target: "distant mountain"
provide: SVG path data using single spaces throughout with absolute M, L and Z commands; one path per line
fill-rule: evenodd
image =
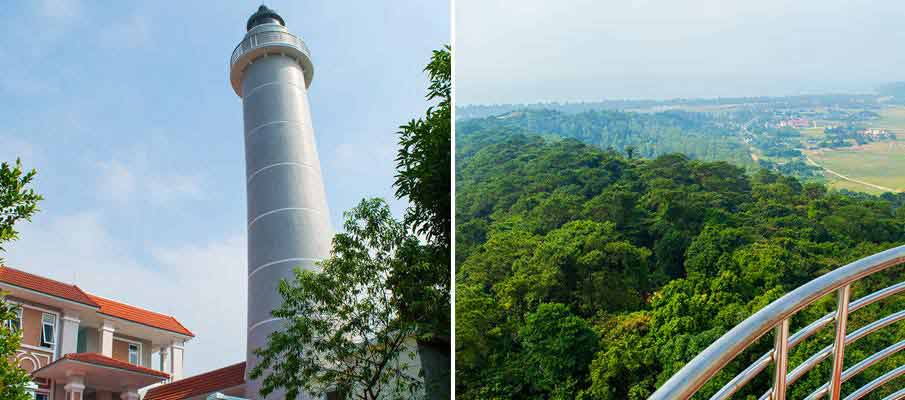
M 499 137 L 518 134 L 542 136 L 549 139 L 570 138 L 605 149 L 611 148 L 622 153 L 632 152 L 636 156 L 650 158 L 669 153 L 682 153 L 694 159 L 727 161 L 742 166 L 753 166 L 754 162 L 737 131 L 717 125 L 708 114 L 679 111 L 670 111 L 655 113 L 638 113 L 601 110 L 580 112 L 571 114 L 552 110 L 534 110 L 526 109 L 495 116 L 457 122 L 457 157 L 470 154 L 475 146 L 480 146 Z

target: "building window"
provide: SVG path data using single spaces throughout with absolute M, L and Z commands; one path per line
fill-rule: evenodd
M 49 400 L 49 397 L 47 393 L 42 393 L 36 392 L 35 395 L 35 400 Z
M 128 354 L 129 362 L 136 365 L 140 364 L 139 353 L 140 355 L 140 349 L 138 345 L 134 344 L 128 344 Z
M 53 348 L 55 341 L 55 329 L 56 319 L 53 314 L 44 313 L 42 316 L 42 330 L 41 341 L 40 346 L 48 348 Z
M 14 318 L 6 322 L 9 329 L 17 332 L 21 330 L 22 322 L 22 308 L 17 306 Z

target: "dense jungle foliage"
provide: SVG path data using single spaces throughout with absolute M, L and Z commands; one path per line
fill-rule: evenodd
M 905 243 L 905 194 L 876 196 L 828 191 L 826 187 L 762 170 L 753 174 L 729 163 L 695 160 L 680 154 L 663 154 L 649 160 L 643 142 L 657 143 L 658 136 L 634 138 L 635 124 L 694 124 L 678 115 L 668 122 L 626 122 L 614 128 L 625 131 L 624 144 L 638 146 L 641 152 L 604 150 L 572 139 L 552 140 L 521 133 L 558 131 L 555 115 L 546 115 L 526 126 L 489 126 L 485 118 L 479 130 L 468 122 L 459 123 L 457 136 L 456 207 L 456 339 L 457 399 L 643 399 L 714 340 L 759 309 L 807 281 L 856 259 Z M 845 364 L 851 366 L 876 351 L 905 339 L 905 323 L 896 323 L 847 346 Z M 704 399 L 772 347 L 772 332 L 734 360 L 695 397 Z M 905 307 L 905 298 L 900 294 L 852 313 L 849 332 Z M 827 360 L 792 385 L 789 399 L 803 398 L 827 381 L 831 369 Z M 792 349 L 790 369 L 833 342 L 831 326 Z M 905 363 L 905 354 L 898 354 L 866 370 L 843 385 L 844 394 Z M 853 286 L 853 299 L 901 281 L 904 268 L 895 268 Z M 793 318 L 792 333 L 835 308 L 835 297 L 828 296 Z M 758 398 L 771 384 L 769 368 L 733 398 Z M 877 399 L 905 386 L 905 379 L 899 378 L 867 398 Z M 686 136 L 686 143 L 712 143 L 705 133 Z M 568 128 L 572 137 L 593 134 L 585 125 Z M 665 135 L 687 135 L 679 129 L 664 128 Z M 589 126 L 604 111 L 586 114 Z
M 630 113 L 617 111 L 597 110 L 571 114 L 548 110 L 522 110 L 499 116 L 457 122 L 458 135 L 470 136 L 478 132 L 538 134 L 550 138 L 571 138 L 603 148 L 611 148 L 643 157 L 653 157 L 670 153 L 682 153 L 696 159 L 728 161 L 736 165 L 755 166 L 746 148 L 736 133 L 718 125 L 707 114 L 681 111 L 671 111 L 656 113 Z

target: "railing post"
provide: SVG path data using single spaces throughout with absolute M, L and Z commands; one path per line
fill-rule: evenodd
M 832 375 L 829 384 L 829 390 L 828 392 L 830 400 L 839 400 L 841 396 L 841 391 L 844 354 L 846 332 L 850 293 L 850 285 L 846 285 L 838 290 L 838 297 L 837 302 L 835 339 L 833 349 L 833 354 Z
M 774 371 L 774 383 L 772 393 L 772 400 L 786 400 L 786 381 L 788 365 L 789 337 L 789 319 L 787 318 L 775 326 L 774 350 L 773 354 L 775 370 Z

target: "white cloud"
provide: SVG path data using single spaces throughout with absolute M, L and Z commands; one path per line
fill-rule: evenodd
M 167 176 L 149 176 L 147 184 L 148 194 L 148 198 L 154 205 L 165 205 L 181 198 L 194 199 L 199 199 L 202 195 L 202 188 L 200 180 L 197 176 L 179 175 L 169 175 Z
M 121 203 L 129 201 L 136 190 L 137 183 L 136 178 L 132 171 L 122 163 L 116 160 L 112 160 L 108 162 L 99 163 L 99 173 L 98 190 L 101 197 L 105 199 Z
M 152 35 L 151 26 L 147 17 L 142 15 L 132 15 L 131 17 L 113 23 L 109 28 L 102 31 L 100 39 L 108 47 L 133 49 L 142 47 L 149 43 Z
M 31 143 L 16 137 L 4 133 L 0 133 L 0 162 L 14 163 L 18 157 L 22 160 L 24 167 L 29 168 L 35 168 L 35 163 L 39 161 L 38 157 L 39 155 Z
M 78 0 L 42 0 L 35 2 L 39 15 L 50 18 L 70 20 L 79 16 L 81 11 L 81 2 Z
M 4 257 L 10 266 L 55 279 L 76 284 L 86 291 L 174 316 L 197 336 L 186 345 L 186 373 L 190 375 L 225 366 L 244 359 L 246 315 L 246 265 L 245 240 L 242 234 L 215 235 L 216 239 L 200 244 L 187 244 L 169 247 L 161 246 L 130 252 L 127 245 L 113 236 L 101 221 L 101 214 L 92 210 L 21 225 L 21 239 L 6 246 L 9 251 Z
M 202 180 L 198 175 L 162 174 L 151 169 L 144 156 L 140 155 L 130 162 L 125 162 L 115 159 L 109 161 L 98 163 L 99 173 L 97 184 L 98 198 L 120 204 L 146 202 L 156 206 L 165 206 L 180 200 L 200 199 L 203 195 Z
M 395 164 L 394 160 L 396 153 L 396 148 L 397 144 L 394 140 L 382 142 L 378 144 L 367 142 L 349 142 L 337 144 L 332 157 L 328 157 L 323 161 L 330 164 L 326 166 L 332 170 L 345 173 L 366 174 L 378 174 L 382 175 L 385 171 L 393 171 Z

